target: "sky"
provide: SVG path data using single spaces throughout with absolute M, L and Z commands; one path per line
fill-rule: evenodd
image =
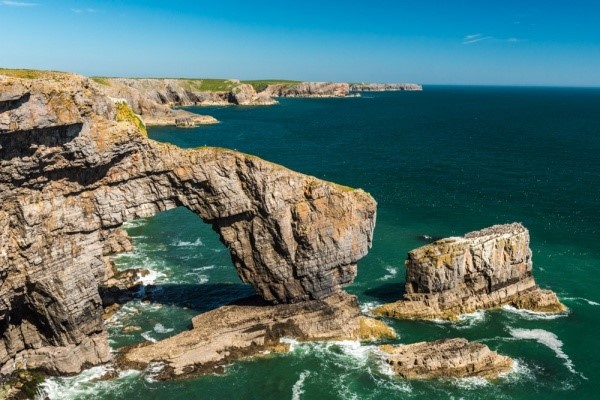
M 463 84 L 581 86 L 600 87 L 600 0 L 503 0 L 419 0 L 407 1 L 365 0 L 277 1 L 267 0 L 155 1 L 0 0 L 0 67 L 61 70 L 96 76 L 266 79 L 271 78 L 323 81 L 378 82 L 412 82 L 426 84 Z

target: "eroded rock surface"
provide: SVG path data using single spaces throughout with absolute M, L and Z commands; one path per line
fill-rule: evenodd
M 395 303 L 382 305 L 374 310 L 373 314 L 405 319 L 454 319 L 460 314 L 507 305 L 543 312 L 560 312 L 566 310 L 552 291 L 540 289 L 536 284 L 532 275 L 532 264 L 528 230 L 519 223 L 496 225 L 486 229 L 469 233 L 462 237 L 453 237 L 440 240 L 409 252 L 406 262 L 407 267 L 404 299 Z
M 117 360 L 121 368 L 144 368 L 153 363 L 163 366 L 158 378 L 163 379 L 220 371 L 223 366 L 237 359 L 270 352 L 280 352 L 289 350 L 289 339 L 300 341 L 341 340 L 365 340 L 395 337 L 395 333 L 382 322 L 361 315 L 356 298 L 346 293 L 339 293 L 320 300 L 314 300 L 293 304 L 269 305 L 257 297 L 242 300 L 234 304 L 222 307 L 197 316 L 193 320 L 193 329 L 181 333 L 156 343 L 147 342 L 124 351 Z
M 465 339 L 457 338 L 395 346 L 385 345 L 379 347 L 384 354 L 386 361 L 395 373 L 407 379 L 424 379 L 453 377 L 457 378 L 472 377 L 497 378 L 502 373 L 510 371 L 513 365 L 512 359 L 490 350 L 486 345 L 475 342 L 469 342 Z
M 350 85 L 350 90 L 355 91 L 372 91 L 376 92 L 387 91 L 419 91 L 423 90 L 422 86 L 417 84 L 411 83 L 355 83 Z
M 252 156 L 217 148 L 186 150 L 148 140 L 131 120 L 116 121 L 116 104 L 99 85 L 86 78 L 71 74 L 47 73 L 40 79 L 19 79 L 0 75 L 0 181 L 0 373 L 8 373 L 19 368 L 40 369 L 56 374 L 75 373 L 85 367 L 105 362 L 110 358 L 102 317 L 102 302 L 97 288 L 107 279 L 106 255 L 127 243 L 107 239 L 125 222 L 179 206 L 193 210 L 205 223 L 210 223 L 228 249 L 241 279 L 253 285 L 259 295 L 271 303 L 292 303 L 324 298 L 339 292 L 342 285 L 351 282 L 356 274 L 356 262 L 367 253 L 371 243 L 375 219 L 376 202 L 368 194 L 297 173 Z

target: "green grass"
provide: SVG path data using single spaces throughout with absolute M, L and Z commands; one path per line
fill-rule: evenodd
M 289 88 L 301 83 L 301 81 L 287 80 L 246 80 L 240 82 L 242 83 L 249 84 L 254 87 L 254 88 L 258 93 L 266 89 L 270 85 L 280 84 L 287 88 Z
M 111 86 L 111 85 L 108 79 L 103 77 L 91 77 L 92 80 L 97 83 L 101 85 L 107 86 Z
M 204 91 L 213 92 L 227 92 L 231 91 L 238 83 L 230 80 L 218 79 L 182 79 L 184 88 L 191 91 L 196 91 L 200 92 Z
M 0 68 L 0 74 L 8 76 L 17 78 L 30 79 L 37 79 L 45 76 L 46 75 L 45 71 L 34 70 L 26 69 L 12 69 Z

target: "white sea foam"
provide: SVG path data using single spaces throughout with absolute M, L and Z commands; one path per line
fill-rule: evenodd
M 206 266 L 194 268 L 191 270 L 197 272 L 211 270 L 215 268 L 217 266 L 213 265 L 210 265 Z
M 370 311 L 382 304 L 381 303 L 372 301 L 374 302 L 368 302 L 362 303 L 360 304 L 360 308 L 361 312 L 368 314 L 370 313 Z
M 290 345 L 289 346 L 289 351 L 294 351 L 294 350 L 299 344 L 299 343 L 296 339 L 285 337 L 283 337 L 279 339 L 280 344 L 281 343 Z
M 559 318 L 565 317 L 569 314 L 567 312 L 561 313 L 551 313 L 539 312 L 523 309 L 518 309 L 509 305 L 505 305 L 501 307 L 503 310 L 519 316 L 525 319 L 530 320 L 551 320 Z
M 110 369 L 104 365 L 86 370 L 80 374 L 72 377 L 56 378 L 50 378 L 45 380 L 38 388 L 38 393 L 35 397 L 36 400 L 48 399 L 53 400 L 67 400 L 84 398 L 89 399 L 98 398 L 100 394 L 109 391 L 118 391 L 119 387 L 127 382 L 129 378 L 140 375 L 140 371 L 129 370 L 120 372 L 117 379 L 109 381 L 97 381 Z
M 192 242 L 188 241 L 177 241 L 172 243 L 173 246 L 180 247 L 194 247 L 205 246 L 199 237 L 196 241 Z
M 146 225 L 149 221 L 149 219 L 145 218 L 141 218 L 136 220 L 124 222 L 122 226 L 122 228 L 126 229 L 137 228 Z
M 152 362 L 146 367 L 144 379 L 148 382 L 152 383 L 157 381 L 156 376 L 164 370 L 165 364 L 161 362 Z
M 595 306 L 600 306 L 600 303 L 599 303 L 595 301 L 591 300 L 581 297 L 565 297 L 562 299 L 566 300 L 577 301 L 581 301 L 585 302 L 590 305 Z
M 482 310 L 477 311 L 472 313 L 464 314 L 459 315 L 458 319 L 459 321 L 455 328 L 462 329 L 470 328 L 480 323 L 485 321 L 486 317 L 486 313 Z
M 301 395 L 304 394 L 304 383 L 306 379 L 306 378 L 310 376 L 310 371 L 306 370 L 301 373 L 297 382 L 293 385 L 292 390 L 292 400 L 299 400 L 301 399 Z
M 499 376 L 503 381 L 510 383 L 514 383 L 526 380 L 534 381 L 535 377 L 533 371 L 523 362 L 515 358 L 511 370 L 506 372 L 500 373 Z
M 153 342 L 151 343 L 156 343 L 157 341 L 156 339 L 149 335 L 153 331 L 146 331 L 141 334 L 142 337 L 148 341 Z
M 384 277 L 379 278 L 379 280 L 384 281 L 393 278 L 397 275 L 397 268 L 390 266 L 386 266 L 385 270 L 389 273 L 383 276 Z
M 566 353 L 562 349 L 563 344 L 554 333 L 541 329 L 525 329 L 518 328 L 509 330 L 510 334 L 515 338 L 519 339 L 534 340 L 546 346 L 555 352 L 556 356 L 564 360 L 564 364 L 571 373 L 577 374 L 586 379 L 584 376 L 576 371 L 572 362 Z
M 157 280 L 167 277 L 165 276 L 167 275 L 162 272 L 156 270 L 150 269 L 148 269 L 149 273 L 147 275 L 139 277 L 138 282 L 145 286 L 154 284 Z
M 163 324 L 159 323 L 158 323 L 154 326 L 153 330 L 158 333 L 168 333 L 173 331 L 175 329 L 173 328 L 165 328 Z
M 462 378 L 452 379 L 451 382 L 456 386 L 462 389 L 469 390 L 478 389 L 482 387 L 489 386 L 490 382 L 487 379 L 479 377 L 468 377 Z

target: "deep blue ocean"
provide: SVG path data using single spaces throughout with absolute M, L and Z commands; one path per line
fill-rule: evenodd
M 151 372 L 125 372 L 115 381 L 97 382 L 93 379 L 103 373 L 100 366 L 73 378 L 49 379 L 44 385 L 46 395 L 53 399 L 255 399 L 259 400 L 398 399 L 600 399 L 600 229 L 600 89 L 426 86 L 423 92 L 364 93 L 362 97 L 337 99 L 281 99 L 279 105 L 268 107 L 209 107 L 189 109 L 195 112 L 212 115 L 222 122 L 216 125 L 187 129 L 164 127 L 148 129 L 150 138 L 188 148 L 206 145 L 231 148 L 281 164 L 300 172 L 368 191 L 379 202 L 373 249 L 359 264 L 357 280 L 346 289 L 357 295 L 364 310 L 399 298 L 403 290 L 406 252 L 427 243 L 425 239 L 459 235 L 499 223 L 522 222 L 530 231 L 535 277 L 540 286 L 554 290 L 570 311 L 565 315 L 555 316 L 518 311 L 508 308 L 465 315 L 458 323 L 385 320 L 399 333 L 397 344 L 457 337 L 480 341 L 518 361 L 514 371 L 493 382 L 478 379 L 409 381 L 390 375 L 374 350 L 376 343 L 339 342 L 298 344 L 292 352 L 236 362 L 225 369 L 227 373 L 171 382 L 155 382 Z M 251 287 L 240 283 L 225 248 L 210 227 L 186 209 L 177 209 L 126 225 L 136 247 L 134 252 L 116 257 L 118 268 L 145 267 L 153 271 L 144 292 L 151 302 L 136 300 L 126 305 L 108 323 L 112 348 L 148 340 L 158 340 L 190 328 L 192 316 L 254 293 Z M 124 333 L 124 326 L 140 325 L 140 332 Z

